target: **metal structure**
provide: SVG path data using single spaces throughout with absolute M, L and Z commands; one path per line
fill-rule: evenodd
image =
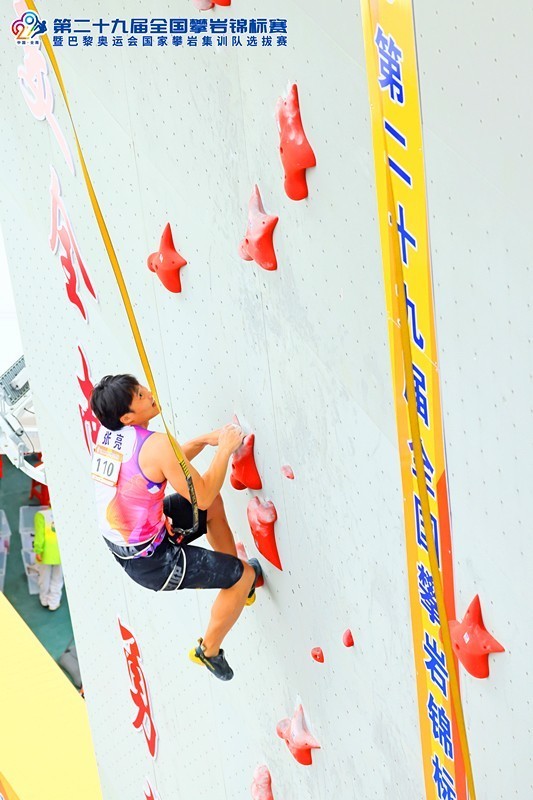
M 36 467 L 27 460 L 25 456 L 38 452 L 40 447 L 30 386 L 28 379 L 28 372 L 25 365 L 24 357 L 20 357 L 13 365 L 0 376 L 0 453 L 5 454 L 15 466 L 37 482 L 46 484 L 44 465 Z

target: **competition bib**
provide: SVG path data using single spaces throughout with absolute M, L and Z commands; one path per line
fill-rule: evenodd
M 93 479 L 108 486 L 116 487 L 123 459 L 122 453 L 98 443 L 94 449 L 91 474 Z

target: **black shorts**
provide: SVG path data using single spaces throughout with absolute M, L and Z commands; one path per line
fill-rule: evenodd
M 122 559 L 116 554 L 120 551 L 122 555 L 127 551 L 132 552 L 131 548 L 121 548 L 107 542 L 116 559 L 135 582 L 153 591 L 171 591 L 184 588 L 199 589 L 226 589 L 234 585 L 242 576 L 244 568 L 242 562 L 236 557 L 189 544 L 207 532 L 207 512 L 199 509 L 199 527 L 197 532 L 180 545 L 176 545 L 172 538 L 167 534 L 151 555 Z M 173 526 L 184 529 L 191 528 L 193 524 L 192 507 L 189 501 L 178 494 L 173 494 L 164 499 L 164 513 L 172 519 Z

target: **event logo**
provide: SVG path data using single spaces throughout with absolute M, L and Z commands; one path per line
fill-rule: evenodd
M 11 28 L 17 42 L 17 44 L 23 45 L 30 44 L 30 45 L 39 44 L 38 37 L 46 32 L 47 26 L 45 20 L 39 20 L 38 15 L 32 11 L 25 11 L 21 17 L 13 22 Z

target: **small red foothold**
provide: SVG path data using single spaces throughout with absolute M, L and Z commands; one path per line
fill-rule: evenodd
M 285 465 L 281 467 L 281 471 L 283 475 L 287 478 L 291 480 L 294 480 L 294 473 L 292 469 L 289 465 Z
M 248 555 L 245 546 L 243 542 L 236 542 L 236 548 L 237 556 L 240 560 L 247 561 L 248 561 Z
M 274 504 L 270 501 L 262 502 L 258 497 L 254 497 L 247 506 L 247 517 L 256 546 L 261 554 L 278 569 L 282 570 L 275 537 L 274 526 L 277 519 L 277 513 Z
M 300 112 L 297 87 L 294 83 L 288 91 L 286 98 L 279 98 L 276 108 L 276 115 L 280 136 L 280 152 L 285 174 L 285 192 L 290 199 L 301 200 L 308 196 L 308 189 L 306 179 L 306 169 L 316 166 L 316 158 L 304 132 Z
M 294 713 L 291 719 L 287 718 L 280 721 L 277 726 L 276 730 L 279 737 L 285 740 L 289 750 L 299 764 L 306 765 L 312 765 L 312 749 L 319 749 L 320 745 L 307 728 L 302 705 L 300 704 Z
M 265 213 L 258 187 L 255 185 L 249 202 L 248 219 L 248 225 L 245 235 L 239 246 L 239 256 L 248 261 L 254 261 L 265 270 L 271 271 L 277 269 L 277 262 L 273 242 L 273 234 L 279 218 Z
M 215 6 L 213 5 L 230 6 L 231 4 L 231 0 L 193 0 L 196 9 L 201 11 L 205 10 L 209 10 Z
M 505 648 L 486 630 L 482 616 L 479 595 L 476 595 L 470 604 L 461 623 L 451 619 L 449 625 L 453 648 L 455 655 L 468 672 L 475 677 L 482 679 L 489 677 L 489 653 L 505 652 Z
M 236 547 L 237 557 L 242 561 L 248 562 L 249 558 L 244 544 L 243 542 L 236 542 Z M 264 577 L 262 576 L 257 579 L 255 585 L 257 589 L 264 585 Z
M 265 765 L 261 765 L 256 768 L 253 777 L 253 782 L 251 788 L 252 796 L 252 800 L 274 800 L 271 784 L 271 776 L 267 766 Z
M 311 652 L 312 658 L 316 661 L 320 663 L 324 663 L 324 657 L 322 649 L 319 647 L 314 647 Z
M 352 633 L 350 629 L 348 629 L 344 632 L 343 637 L 343 644 L 347 647 L 353 647 L 354 645 L 354 641 Z
M 254 447 L 255 435 L 252 433 L 244 437 L 243 443 L 234 454 L 232 460 L 230 478 L 231 485 L 238 490 L 246 488 L 257 490 L 262 489 L 262 482 L 255 463 L 254 456 Z
M 174 293 L 181 293 L 180 269 L 188 263 L 175 249 L 170 224 L 167 223 L 161 238 L 159 251 L 151 254 L 147 261 L 149 269 L 157 275 L 165 287 L 170 291 Z

